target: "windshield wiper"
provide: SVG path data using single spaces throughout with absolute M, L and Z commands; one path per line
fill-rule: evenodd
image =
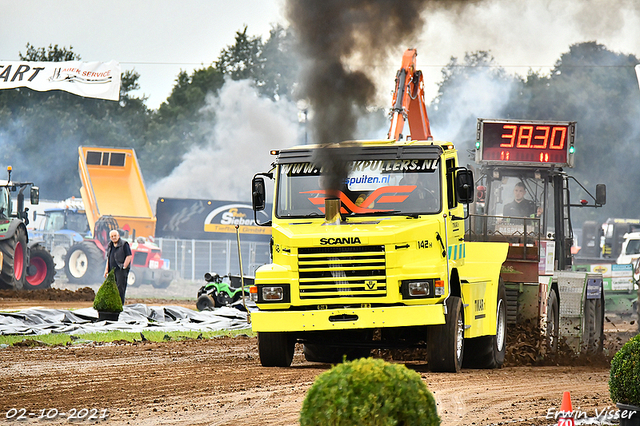
M 349 215 L 350 217 L 359 216 L 381 215 L 392 215 L 397 214 L 403 212 L 396 210 L 389 210 L 383 211 L 377 210 L 379 211 L 357 212 L 359 213 L 353 212 L 352 211 Z

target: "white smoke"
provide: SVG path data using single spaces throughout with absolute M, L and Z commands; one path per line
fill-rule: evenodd
M 497 79 L 491 72 L 470 73 L 466 75 L 461 86 L 456 87 L 456 91 L 459 95 L 453 102 L 456 108 L 449 108 L 448 112 L 445 117 L 439 116 L 440 121 L 431 123 L 434 139 L 448 141 L 468 141 L 476 135 L 469 132 L 469 120 L 473 121 L 473 130 L 476 118 L 499 118 L 503 116 L 503 110 L 511 98 L 511 92 L 514 88 L 513 80 Z
M 426 99 L 429 103 L 437 94 L 442 69 L 452 57 L 464 58 L 465 53 L 480 51 L 490 51 L 497 64 L 505 68 L 508 73 L 525 77 L 530 70 L 548 74 L 562 54 L 568 51 L 570 45 L 590 41 L 595 41 L 616 52 L 640 54 L 640 3 L 636 0 L 546 0 L 542 1 L 520 0 L 486 0 L 478 2 L 471 2 L 461 11 L 454 12 L 444 9 L 428 9 L 424 11 L 426 24 L 418 39 L 411 44 L 399 45 L 395 52 L 391 52 L 384 63 L 370 64 L 365 69 L 373 74 L 376 85 L 379 89 L 377 104 L 385 106 L 389 104 L 389 95 L 402 54 L 406 48 L 416 48 L 418 53 L 417 62 L 418 67 L 424 74 Z
M 274 158 L 270 154 L 270 150 L 284 148 L 303 143 L 296 106 L 287 100 L 272 101 L 260 96 L 248 80 L 238 81 L 227 80 L 217 96 L 208 96 L 204 112 L 215 112 L 216 123 L 201 123 L 210 135 L 207 145 L 203 147 L 195 147 L 184 156 L 181 164 L 168 176 L 151 185 L 148 192 L 151 203 L 154 207 L 158 197 L 209 199 L 250 202 L 251 177 L 256 173 L 269 171 Z

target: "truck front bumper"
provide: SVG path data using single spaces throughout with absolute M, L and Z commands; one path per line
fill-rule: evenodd
M 352 308 L 300 311 L 269 311 L 263 310 L 251 313 L 252 329 L 256 332 L 289 332 L 335 330 L 381 328 L 445 324 L 444 305 L 440 304 L 432 305 L 379 307 L 373 308 Z

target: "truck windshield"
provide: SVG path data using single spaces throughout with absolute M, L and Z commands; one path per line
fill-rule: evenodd
M 441 190 L 438 160 L 422 160 L 402 160 L 400 166 L 393 167 L 393 162 L 381 161 L 370 161 L 367 168 L 356 162 L 350 165 L 350 171 L 337 194 L 341 201 L 341 211 L 343 215 L 372 215 L 432 214 L 441 211 Z M 276 217 L 311 217 L 324 215 L 324 206 L 327 192 L 323 186 L 324 177 L 311 163 L 280 164 L 278 183 Z

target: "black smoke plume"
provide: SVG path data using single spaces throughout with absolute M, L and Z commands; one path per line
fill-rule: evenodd
M 417 41 L 416 36 L 425 24 L 425 10 L 430 9 L 444 9 L 461 10 L 467 5 L 476 2 L 461 0 L 409 0 L 401 1 L 379 0 L 288 0 L 286 4 L 287 17 L 299 41 L 300 52 L 306 60 L 300 96 L 308 98 L 313 112 L 313 118 L 310 123 L 313 141 L 324 146 L 353 138 L 358 116 L 374 99 L 376 88 L 368 76 L 366 68 L 384 62 L 391 50 L 411 48 Z M 332 157 L 330 150 L 322 149 L 317 161 L 327 170 L 331 170 L 326 189 L 338 189 L 346 174 L 346 162 Z M 360 70 L 350 68 L 347 64 L 364 64 Z M 399 67 L 401 60 L 400 55 L 397 62 Z

